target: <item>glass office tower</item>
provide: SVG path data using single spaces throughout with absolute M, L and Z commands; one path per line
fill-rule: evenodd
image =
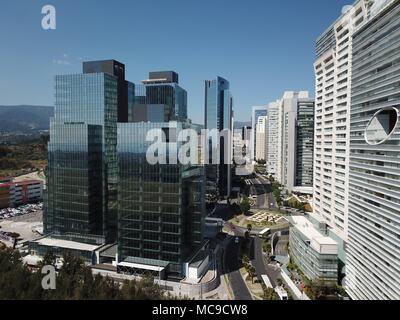
M 229 82 L 221 77 L 215 79 L 205 81 L 205 129 L 210 130 L 215 130 L 225 135 L 229 135 L 229 138 L 220 138 L 214 137 L 215 141 L 219 141 L 218 146 L 215 144 L 211 146 L 211 136 L 209 151 L 210 155 L 209 159 L 212 160 L 211 152 L 218 154 L 219 161 L 219 165 L 211 164 L 206 164 L 207 188 L 207 193 L 214 193 L 218 196 L 230 196 L 231 186 L 231 173 L 232 149 L 231 145 L 232 141 L 233 98 L 229 90 Z M 230 159 L 225 159 L 226 155 Z
M 182 123 L 166 122 L 140 122 L 140 123 L 118 124 L 118 149 L 120 180 L 118 194 L 119 211 L 118 256 L 118 266 L 120 273 L 129 268 L 129 272 L 153 272 L 183 278 L 185 272 L 183 264 L 199 248 L 203 241 L 203 233 L 205 205 L 204 198 L 204 168 L 174 163 L 150 165 L 146 158 L 146 153 L 152 142 L 146 141 L 146 134 L 153 129 L 159 129 L 166 133 L 165 141 L 167 158 L 176 156 L 176 151 L 182 143 L 176 143 L 179 132 L 184 128 Z M 164 152 L 159 151 L 159 157 Z
M 178 74 L 172 71 L 162 71 L 158 72 L 149 72 L 149 80 L 143 80 L 141 84 L 135 86 L 135 102 L 134 109 L 131 113 L 130 122 L 139 122 L 144 120 L 138 115 L 143 113 L 141 110 L 137 111 L 138 108 L 142 108 L 145 104 L 149 110 L 148 113 L 152 113 L 152 111 L 158 107 L 165 109 L 165 118 L 161 121 L 170 121 L 166 119 L 178 121 L 185 121 L 187 118 L 187 92 L 179 86 L 179 79 Z M 155 122 L 152 118 L 143 121 L 147 121 Z
M 84 242 L 89 241 L 100 243 L 104 241 L 103 233 L 104 215 L 103 205 L 99 196 L 103 193 L 103 170 L 102 147 L 102 127 L 83 123 L 60 124 L 52 123 L 50 129 L 51 141 L 49 148 L 49 165 L 47 169 L 47 191 L 45 201 L 45 206 L 44 222 L 45 234 L 52 234 Z
M 117 148 L 118 85 L 118 78 L 112 75 L 104 73 L 90 73 L 84 74 L 56 76 L 55 83 L 55 115 L 51 123 L 47 174 L 48 182 L 45 199 L 44 222 L 44 231 L 46 235 L 82 242 L 92 243 L 111 242 L 115 241 L 117 232 L 117 185 L 118 179 Z

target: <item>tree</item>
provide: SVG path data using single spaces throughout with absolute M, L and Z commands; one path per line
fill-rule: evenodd
M 249 199 L 248 197 L 244 197 L 242 201 L 240 206 L 243 213 L 246 214 L 250 211 L 251 208 Z
M 254 277 L 256 277 L 256 270 L 254 266 L 249 266 L 248 271 L 250 278 L 251 276 L 252 282 L 253 284 L 254 282 Z
M 7 235 L 13 239 L 13 248 L 14 250 L 17 244 L 18 239 L 20 236 L 20 234 L 13 232 L 14 233 L 10 233 Z
M 279 297 L 273 288 L 268 288 L 264 289 L 264 300 L 279 300 Z
M 264 244 L 263 247 L 264 252 L 271 253 L 272 249 L 271 244 L 268 242 Z
M 252 224 L 249 223 L 247 226 L 247 229 L 249 233 L 251 233 L 253 226 L 252 228 Z
M 171 298 L 171 295 L 166 295 L 162 289 L 157 285 L 151 277 L 146 277 L 139 281 L 126 281 L 122 287 L 117 283 L 113 279 L 99 275 L 93 276 L 91 268 L 86 266 L 80 258 L 69 253 L 65 253 L 63 257 L 63 265 L 59 271 L 56 280 L 56 290 L 44 290 L 41 285 L 43 277 L 42 272 L 31 273 L 23 263 L 20 255 L 18 251 L 8 248 L 0 250 L 0 300 L 18 300 L 22 299 L 37 300 L 79 300 L 100 299 L 104 300 L 123 299 L 131 300 L 136 299 L 162 299 Z M 56 261 L 53 254 L 49 253 L 45 255 L 42 265 L 47 264 L 52 264 Z

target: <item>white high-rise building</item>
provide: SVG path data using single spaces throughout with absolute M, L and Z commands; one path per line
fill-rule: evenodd
M 383 0 L 374 2 L 369 9 L 367 21 L 353 34 L 353 59 L 350 140 L 349 210 L 346 288 L 351 299 L 374 300 L 400 300 L 400 294 L 400 0 Z
M 315 210 L 345 243 L 346 261 L 346 273 L 345 288 L 352 299 L 400 299 L 400 216 L 400 126 L 400 99 L 399 95 L 400 71 L 399 67 L 400 59 L 400 0 L 359 0 L 345 13 L 317 40 L 317 60 L 315 64 L 316 82 L 316 95 L 314 177 L 314 200 Z
M 266 116 L 262 116 L 258 118 L 258 121 L 256 127 L 256 154 L 255 159 L 258 161 L 266 161 L 267 153 L 268 131 L 268 117 Z
M 301 182 L 303 179 L 297 179 L 298 167 L 297 163 L 303 161 L 302 155 L 307 153 L 301 153 L 301 159 L 297 159 L 299 154 L 298 149 L 298 121 L 299 105 L 306 103 L 307 108 L 313 112 L 314 107 L 313 102 L 309 97 L 308 92 L 304 91 L 298 92 L 286 91 L 281 100 L 269 104 L 268 131 L 267 172 L 275 178 L 279 182 L 284 185 L 287 190 L 292 191 L 297 185 L 297 181 Z M 310 172 L 313 164 L 309 161 L 304 165 L 308 165 Z M 303 147 L 310 147 L 305 142 Z
M 258 118 L 261 116 L 267 116 L 268 114 L 267 106 L 254 106 L 252 107 L 251 120 L 251 146 L 250 150 L 251 154 L 251 158 L 252 160 L 256 160 L 256 146 L 257 126 Z
M 366 4 L 363 0 L 355 3 L 354 7 L 346 12 L 317 39 L 317 59 L 314 65 L 316 80 L 315 114 L 314 163 L 314 210 L 316 214 L 320 215 L 339 237 L 346 241 L 348 234 L 349 151 L 350 117 L 351 83 L 352 65 L 352 38 L 354 29 L 366 19 L 367 10 Z
M 268 148 L 267 157 L 267 172 L 275 178 L 279 177 L 280 167 L 280 163 L 279 159 L 280 155 L 280 143 L 281 135 L 279 134 L 280 122 L 281 122 L 280 101 L 270 103 L 268 107 L 268 135 L 267 150 Z

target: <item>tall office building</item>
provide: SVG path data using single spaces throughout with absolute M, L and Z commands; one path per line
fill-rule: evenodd
M 86 263 L 98 263 L 106 259 L 113 259 L 118 271 L 131 273 L 150 272 L 160 277 L 175 276 L 181 278 L 187 276 L 190 261 L 206 261 L 208 254 L 203 243 L 205 203 L 205 189 L 204 168 L 192 164 L 184 165 L 169 159 L 177 159 L 177 153 L 183 143 L 178 142 L 178 135 L 184 129 L 192 127 L 186 116 L 186 91 L 177 86 L 178 76 L 175 72 L 152 73 L 146 83 L 138 86 L 127 82 L 127 97 L 123 107 L 131 123 L 123 122 L 117 123 L 118 113 L 121 109 L 119 83 L 122 78 L 121 63 L 112 60 L 84 63 L 84 71 L 89 73 L 56 77 L 56 96 L 55 115 L 50 128 L 49 157 L 47 172 L 48 181 L 45 197 L 44 224 L 45 237 L 31 243 L 31 251 L 41 255 L 50 250 L 59 255 L 66 249 L 84 257 Z M 161 149 L 157 152 L 158 156 L 166 155 L 168 162 L 151 165 L 147 159 L 147 150 L 154 143 L 145 139 L 153 129 L 159 129 L 165 134 Z
M 151 165 L 146 159 L 146 153 L 152 142 L 146 141 L 147 133 L 156 128 L 165 132 L 164 151 L 159 150 L 158 155 L 166 154 L 166 159 L 174 158 L 178 149 L 182 146 L 182 142 L 177 142 L 180 131 L 189 126 L 185 123 L 173 122 L 142 122 L 118 124 L 118 150 L 120 177 L 118 193 L 119 212 L 118 239 L 118 270 L 122 272 L 152 272 L 158 277 L 171 277 L 184 278 L 187 274 L 185 265 L 193 254 L 198 252 L 203 242 L 205 210 L 204 192 L 205 188 L 204 167 L 174 163 Z
M 254 106 L 252 107 L 251 120 L 252 127 L 251 136 L 251 149 L 250 147 L 251 154 L 251 158 L 252 160 L 256 160 L 256 144 L 257 128 L 257 124 L 259 117 L 266 116 L 268 115 L 268 110 L 267 106 Z
M 267 153 L 268 131 L 268 117 L 266 116 L 260 116 L 256 125 L 256 153 L 255 157 L 256 161 L 266 161 Z
M 350 134 L 350 162 L 348 243 L 346 284 L 348 293 L 352 299 L 384 300 L 388 299 L 395 300 L 400 299 L 400 165 L 400 86 L 400 0 L 392 1 L 375 1 L 368 11 L 368 18 L 362 26 L 356 30 L 353 37 L 352 87 Z
M 172 71 L 149 72 L 149 79 L 142 81 L 142 84 L 136 84 L 134 88 L 134 93 L 135 99 L 133 107 L 129 111 L 129 121 L 134 122 L 149 121 L 153 122 L 157 121 L 159 122 L 170 121 L 166 119 L 169 119 L 176 121 L 185 121 L 187 118 L 187 92 L 183 88 L 179 86 L 179 77 L 177 73 Z
M 303 187 L 300 191 L 304 191 L 304 187 L 312 187 L 309 180 L 312 179 L 312 163 L 309 158 L 312 157 L 313 147 L 313 138 L 309 136 L 313 131 L 313 121 L 312 117 L 314 110 L 314 100 L 310 98 L 308 92 L 303 91 L 297 92 L 287 91 L 280 100 L 269 104 L 268 129 L 267 171 L 289 191 L 294 191 L 296 188 Z
M 352 40 L 354 29 L 364 21 L 367 15 L 367 1 L 361 0 L 355 3 L 352 9 L 345 12 L 318 38 L 316 46 L 317 59 L 314 65 L 315 69 L 316 85 L 314 169 L 314 211 L 323 218 L 326 222 L 343 240 L 347 240 L 348 232 L 349 157 L 350 111 L 352 63 Z
M 228 81 L 220 77 L 215 78 L 217 79 L 205 81 L 205 129 L 210 131 L 214 129 L 214 135 L 210 137 L 209 142 L 214 141 L 213 145 L 209 147 L 210 157 L 210 164 L 212 159 L 211 152 L 218 155 L 219 165 L 207 164 L 206 167 L 207 182 L 210 183 L 207 188 L 209 193 L 215 193 L 219 196 L 229 197 L 231 190 L 231 175 L 233 128 L 233 99 L 229 88 L 230 86 Z M 221 138 L 216 136 L 217 133 L 220 133 Z
M 295 185 L 302 187 L 313 187 L 313 166 L 314 144 L 314 114 L 315 104 L 314 99 L 309 99 L 299 99 L 297 109 L 296 132 L 296 170 Z
M 280 101 L 270 103 L 268 106 L 268 125 L 267 160 L 267 170 L 268 174 L 276 178 L 281 175 L 278 173 L 280 162 L 280 151 L 281 139 L 282 137 L 280 133 L 281 122 Z
M 104 73 L 115 76 L 117 79 L 117 88 L 118 112 L 117 116 L 118 122 L 128 122 L 128 103 L 130 102 L 128 96 L 132 89 L 132 83 L 125 80 L 125 65 L 117 61 L 113 60 L 105 60 L 101 61 L 91 61 L 83 63 L 83 74 L 98 73 Z
M 118 178 L 117 155 L 117 121 L 119 108 L 118 97 L 119 77 L 115 76 L 112 69 L 109 74 L 105 69 L 100 68 L 98 73 L 88 73 L 73 75 L 55 76 L 55 115 L 51 121 L 47 174 L 47 186 L 45 194 L 44 227 L 44 233 L 49 236 L 81 242 L 98 244 L 115 241 L 117 232 L 117 208 L 116 197 Z M 112 61 L 108 63 L 102 62 L 99 64 L 122 66 L 118 62 Z

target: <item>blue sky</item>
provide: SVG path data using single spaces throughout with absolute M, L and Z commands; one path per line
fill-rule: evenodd
M 39 105 L 54 105 L 53 77 L 57 74 L 80 73 L 82 60 L 116 59 L 126 64 L 128 80 L 136 82 L 147 78 L 149 71 L 162 70 L 176 70 L 180 76 L 180 84 L 188 91 L 189 115 L 195 122 L 203 122 L 204 80 L 213 78 L 218 75 L 229 79 L 235 102 L 235 119 L 239 121 L 249 121 L 251 105 L 263 105 L 280 97 L 284 90 L 309 90 L 313 95 L 314 87 L 313 69 L 315 40 L 339 15 L 344 5 L 351 4 L 351 0 L 190 0 L 45 0 L 1 0 L 0 9 L 0 105 L 30 104 Z M 57 11 L 57 30 L 46 31 L 41 28 L 41 8 L 48 3 L 54 5 Z

